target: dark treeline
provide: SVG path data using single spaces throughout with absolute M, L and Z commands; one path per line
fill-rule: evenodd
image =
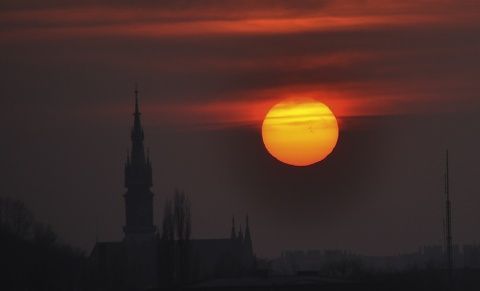
M 31 211 L 21 199 L 4 198 L 0 197 L 0 289 L 5 290 L 71 290 L 82 285 L 82 266 L 85 261 L 85 254 L 80 250 L 72 247 L 68 244 L 61 241 L 52 228 L 37 221 Z
M 159 281 L 160 285 L 170 290 L 177 288 L 189 283 L 195 277 L 196 269 L 194 265 L 190 244 L 191 226 L 191 208 L 189 200 L 183 191 L 176 189 L 174 193 L 173 200 L 167 199 L 165 206 L 161 232 L 157 235 L 158 248 L 159 276 Z

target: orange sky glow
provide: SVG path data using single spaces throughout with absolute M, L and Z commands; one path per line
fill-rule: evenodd
M 0 43 L 19 44 L 41 40 L 68 44 L 73 38 L 94 43 L 100 38 L 122 41 L 182 42 L 204 38 L 212 42 L 233 37 L 274 37 L 278 35 L 305 40 L 299 52 L 295 51 L 295 39 L 287 46 L 277 46 L 274 54 L 264 53 L 258 55 L 246 45 L 240 54 L 220 53 L 205 56 L 197 55 L 195 47 L 189 48 L 193 53 L 179 55 L 174 51 L 163 57 L 159 50 L 157 63 L 137 55 L 130 63 L 150 69 L 152 73 L 176 74 L 205 71 L 219 74 L 223 71 L 265 72 L 288 71 L 277 84 L 270 84 L 263 88 L 251 88 L 243 92 L 220 93 L 214 98 L 191 102 L 192 98 L 163 101 L 159 94 L 153 94 L 157 100 L 147 110 L 155 110 L 162 116 L 159 121 L 168 123 L 245 124 L 259 124 L 269 108 L 281 100 L 297 96 L 310 97 L 325 102 L 338 117 L 395 114 L 410 114 L 424 111 L 436 96 L 422 87 L 446 85 L 460 80 L 451 81 L 445 76 L 438 75 L 432 80 L 405 75 L 400 86 L 389 78 L 383 80 L 377 77 L 395 75 L 398 69 L 411 70 L 395 60 L 407 60 L 452 54 L 461 54 L 466 48 L 425 45 L 411 49 L 403 41 L 415 42 L 408 34 L 409 30 L 424 31 L 426 35 L 431 30 L 444 30 L 447 34 L 452 27 L 468 28 L 476 24 L 478 3 L 465 3 L 461 8 L 456 1 L 422 1 L 418 3 L 399 3 L 395 1 L 368 1 L 360 3 L 344 3 L 340 1 L 328 1 L 323 5 L 316 4 L 316 9 L 303 8 L 284 2 L 268 8 L 250 0 L 237 6 L 215 7 L 171 5 L 142 8 L 118 5 L 111 7 L 88 3 L 84 7 L 69 6 L 40 9 L 4 9 L 0 11 Z M 81 56 L 69 54 L 68 50 L 57 55 L 57 59 L 72 63 L 93 62 L 119 65 L 119 60 L 128 61 L 125 56 L 113 49 L 106 54 L 101 50 L 92 50 Z M 381 38 L 372 38 L 372 48 L 361 40 L 363 34 L 372 32 L 380 34 L 390 31 L 406 39 L 387 46 Z M 371 65 L 381 62 L 388 64 L 380 68 L 369 78 L 368 71 Z M 353 80 L 342 79 L 342 75 L 352 71 Z M 317 50 L 309 48 L 309 42 L 314 42 L 321 49 Z M 419 89 L 415 92 L 405 90 L 406 86 Z M 421 62 L 416 69 L 422 73 Z M 433 67 L 432 72 L 444 72 Z M 332 35 L 340 35 L 333 40 Z
M 350 29 L 357 30 L 390 26 L 404 26 L 441 24 L 450 25 L 454 22 L 468 23 L 476 20 L 476 13 L 461 10 L 462 14 L 445 8 L 435 15 L 431 14 L 430 6 L 418 9 L 388 5 L 380 5 L 371 10 L 372 6 L 361 7 L 353 13 L 344 11 L 337 8 L 301 16 L 288 14 L 287 11 L 274 11 L 258 13 L 245 13 L 238 15 L 227 16 L 222 18 L 208 11 L 201 11 L 188 12 L 135 9 L 110 9 L 99 7 L 69 9 L 33 10 L 0 12 L 0 22 L 5 28 L 0 31 L 2 38 L 6 39 L 21 40 L 27 38 L 61 38 L 107 36 L 117 35 L 124 36 L 147 37 L 185 36 L 227 34 L 281 34 L 314 31 L 330 31 Z M 186 20 L 187 16 L 194 18 Z
M 442 244 L 441 220 L 445 148 L 451 149 L 457 223 L 466 227 L 457 243 L 478 241 L 479 218 L 480 188 L 478 176 L 480 163 L 478 129 L 480 125 L 480 1 L 462 0 L 427 0 L 409 1 L 387 0 L 212 0 L 138 1 L 106 0 L 2 0 L 0 4 L 0 82 L 3 97 L 0 113 L 3 119 L 1 150 L 4 154 L 2 193 L 27 199 L 40 219 L 63 230 L 67 241 L 78 242 L 86 249 L 92 248 L 96 235 L 106 233 L 99 241 L 120 241 L 124 219 L 122 167 L 126 157 L 125 149 L 131 146 L 129 130 L 132 125 L 136 83 L 146 148 L 150 148 L 155 180 L 153 190 L 158 207 L 176 186 L 190 194 L 195 212 L 194 236 L 198 238 L 222 237 L 230 229 L 231 215 L 250 213 L 259 254 L 271 255 L 281 249 L 349 249 L 353 246 L 362 251 L 399 253 L 400 242 L 409 241 L 404 249 L 417 250 L 419 245 Z M 312 98 L 325 104 L 338 119 L 339 138 L 334 150 L 321 163 L 304 168 L 285 166 L 270 155 L 262 144 L 262 124 L 271 107 L 288 98 Z M 283 244 L 271 243 L 273 238 L 280 238 Z M 299 237 L 305 238 L 304 245 L 299 244 Z
M 147 123 L 186 126 L 200 128 L 217 128 L 233 126 L 249 126 L 260 129 L 266 115 L 272 106 L 284 100 L 294 98 L 310 98 L 327 104 L 337 118 L 340 129 L 347 129 L 348 125 L 342 122 L 342 118 L 354 116 L 365 116 L 383 114 L 399 114 L 394 109 L 390 100 L 381 103 L 374 97 L 370 98 L 355 96 L 353 92 L 337 92 L 311 88 L 311 92 L 301 88 L 282 88 L 264 92 L 255 92 L 247 95 L 258 95 L 258 98 L 242 101 L 240 96 L 237 101 L 226 102 L 222 101 L 192 104 L 193 103 L 147 102 L 142 105 L 142 112 L 149 116 Z M 116 115 L 121 115 L 130 108 L 130 104 L 120 106 L 96 109 L 93 113 L 97 115 L 109 114 Z

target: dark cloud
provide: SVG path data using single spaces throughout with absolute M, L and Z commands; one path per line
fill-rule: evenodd
M 212 0 L 200 1 L 190 0 L 168 1 L 138 1 L 134 2 L 128 1 L 110 1 L 106 0 L 98 1 L 83 1 L 79 3 L 64 1 L 51 0 L 39 2 L 28 0 L 20 0 L 18 1 L 5 1 L 0 7 L 3 9 L 31 9 L 66 8 L 89 7 L 95 6 L 106 7 L 129 8 L 153 8 L 177 11 L 194 10 L 205 10 L 203 11 L 213 10 L 219 12 L 231 10 L 251 11 L 268 9 L 273 10 L 277 8 L 284 10 L 294 10 L 295 12 L 306 11 L 322 8 L 334 1 L 311 1 L 313 0 L 291 1 L 257 0 L 238 1 L 228 0 Z

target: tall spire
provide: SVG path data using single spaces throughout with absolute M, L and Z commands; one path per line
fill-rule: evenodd
M 247 213 L 246 217 L 246 221 L 245 238 L 245 244 L 251 244 L 251 238 L 249 224 L 249 218 Z
M 126 273 L 126 286 L 132 286 L 128 289 L 137 290 L 145 290 L 148 285 L 156 285 L 157 279 L 157 262 L 155 234 L 156 228 L 153 222 L 153 203 L 154 193 L 149 190 L 152 185 L 152 167 L 144 149 L 144 133 L 141 124 L 138 97 L 138 88 L 135 83 L 134 121 L 131 131 L 131 147 L 130 154 L 127 153 L 127 162 L 125 166 L 125 186 L 128 191 L 123 195 L 125 203 L 125 224 L 123 228 L 124 233 L 125 263 L 126 270 L 133 270 Z
M 132 164 L 142 165 L 146 164 L 145 154 L 143 145 L 144 135 L 143 129 L 141 125 L 140 117 L 141 113 L 139 112 L 138 99 L 138 92 L 137 85 L 135 85 L 135 112 L 133 113 L 134 117 L 134 125 L 131 132 L 132 148 L 131 156 Z
M 232 240 L 236 239 L 235 221 L 234 216 L 232 216 L 232 225 L 231 234 L 231 238 Z
M 138 87 L 135 83 L 135 100 L 134 123 L 131 132 L 131 137 L 132 145 L 128 165 L 125 170 L 126 177 L 125 182 L 125 186 L 140 185 L 148 187 L 152 186 L 151 164 L 146 156 L 143 143 L 144 139 L 144 132 L 141 124 L 139 107 L 138 102 Z

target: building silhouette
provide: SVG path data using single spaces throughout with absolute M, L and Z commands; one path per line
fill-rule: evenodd
M 131 152 L 127 153 L 127 160 L 125 164 L 125 185 L 127 192 L 123 195 L 125 202 L 125 214 L 124 239 L 120 242 L 97 242 L 90 256 L 90 261 L 93 268 L 93 275 L 97 284 L 106 289 L 141 290 L 157 286 L 157 258 L 156 228 L 153 223 L 153 200 L 154 194 L 150 190 L 152 183 L 152 167 L 144 148 L 144 132 L 141 125 L 138 101 L 138 91 L 136 87 L 135 92 L 135 100 L 134 123 L 131 132 L 131 139 L 132 145 Z
M 107 290 L 145 290 L 159 287 L 161 281 L 159 269 L 161 264 L 158 256 L 160 244 L 158 240 L 157 229 L 153 221 L 153 203 L 154 193 L 149 190 L 152 186 L 152 167 L 149 157 L 144 148 L 144 132 L 141 124 L 138 100 L 138 91 L 135 87 L 135 102 L 134 121 L 130 136 L 132 144 L 131 151 L 127 153 L 127 159 L 125 165 L 125 186 L 127 190 L 123 196 L 125 201 L 125 214 L 124 239 L 119 242 L 96 242 L 88 261 L 88 274 L 91 287 L 96 289 Z M 235 231 L 235 222 L 232 218 L 232 232 L 229 239 L 202 239 L 189 241 L 192 257 L 192 269 L 196 270 L 191 280 L 198 281 L 209 278 L 224 277 L 236 277 L 249 274 L 255 267 L 255 262 L 248 218 L 247 214 L 245 236 L 240 228 L 238 235 Z
M 235 221 L 232 217 L 232 228 L 230 238 L 224 239 L 199 239 L 191 240 L 191 246 L 194 259 L 194 263 L 198 269 L 197 279 L 201 280 L 213 278 L 241 277 L 251 275 L 256 269 L 256 260 L 253 249 L 250 231 L 248 215 L 246 216 L 246 228 L 244 236 L 240 225 L 240 231 L 236 234 L 235 227 Z
M 155 238 L 156 228 L 153 223 L 153 199 L 154 195 L 150 190 L 152 183 L 152 168 L 149 160 L 149 156 L 145 154 L 144 145 L 144 134 L 140 119 L 140 114 L 138 106 L 138 90 L 135 88 L 135 102 L 134 123 L 131 133 L 132 148 L 130 153 L 127 156 L 127 160 L 125 166 L 125 187 L 129 190 L 124 194 L 126 221 L 123 228 L 124 234 L 124 241 L 126 253 L 127 285 L 137 290 L 145 289 L 148 286 L 157 286 L 157 280 L 156 243 Z

